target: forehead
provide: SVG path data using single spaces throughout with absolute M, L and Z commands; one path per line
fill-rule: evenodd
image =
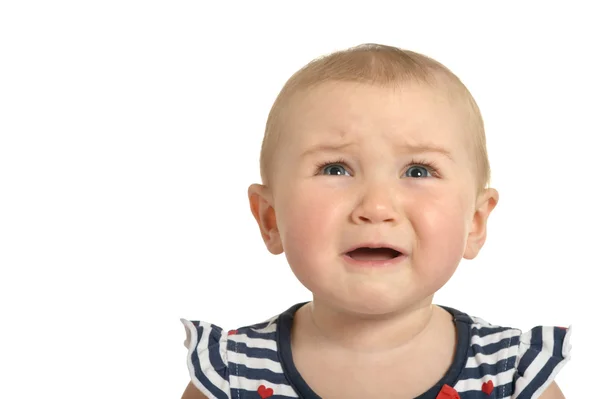
M 399 145 L 424 146 L 429 144 L 444 148 L 458 156 L 464 155 L 467 144 L 466 107 L 457 104 L 446 93 L 446 89 L 437 89 L 418 83 L 408 83 L 398 87 L 383 87 L 360 83 L 338 82 L 326 82 L 318 86 L 296 94 L 290 100 L 286 117 L 286 125 L 284 141 L 290 149 L 303 151 L 308 147 L 325 143 L 334 145 L 349 141 L 366 143 L 378 139 L 389 141 Z

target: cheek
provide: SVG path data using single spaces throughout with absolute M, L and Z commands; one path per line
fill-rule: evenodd
M 415 220 L 414 224 L 419 236 L 428 237 L 437 237 L 442 242 L 456 242 L 456 240 L 464 240 L 464 235 L 466 231 L 465 216 L 464 208 L 459 201 L 449 201 L 445 199 L 442 201 L 430 201 L 427 203 L 421 202 L 419 206 L 419 211 L 415 213 Z
M 285 256 L 292 271 L 298 279 L 309 291 L 319 286 L 319 282 L 331 280 L 332 269 L 324 266 L 330 264 L 337 251 L 336 243 L 341 229 L 342 215 L 340 203 L 336 199 L 335 195 L 324 195 L 322 190 L 313 190 L 308 188 L 290 191 L 277 207 L 277 222 Z
M 464 254 L 467 234 L 467 211 L 466 202 L 463 198 L 446 194 L 437 198 L 431 197 L 414 205 L 412 222 L 415 232 L 417 249 L 415 256 L 416 271 L 433 281 L 446 279 L 453 274 Z
M 278 226 L 284 250 L 292 268 L 300 260 L 329 253 L 326 249 L 330 249 L 335 243 L 340 226 L 341 208 L 340 203 L 335 199 L 335 195 L 325 195 L 322 190 L 316 190 L 309 187 L 300 187 L 296 190 L 290 190 L 276 207 L 277 213 Z

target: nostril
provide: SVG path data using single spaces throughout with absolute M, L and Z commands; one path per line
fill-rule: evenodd
M 369 223 L 373 223 L 380 222 L 378 223 L 384 222 L 382 223 L 389 222 L 394 222 L 396 219 L 392 217 L 385 218 L 373 217 L 359 216 L 358 219 L 362 222 Z

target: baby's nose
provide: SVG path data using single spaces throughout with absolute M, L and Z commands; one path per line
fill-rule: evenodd
M 399 217 L 393 194 L 389 188 L 382 187 L 378 188 L 370 187 L 358 205 L 353 211 L 352 218 L 355 223 L 396 223 Z

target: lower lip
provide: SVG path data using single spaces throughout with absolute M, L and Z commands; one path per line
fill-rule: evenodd
M 395 266 L 401 263 L 406 259 L 406 255 L 401 255 L 394 258 L 382 260 L 358 260 L 353 258 L 346 254 L 347 255 L 343 255 L 344 260 L 349 264 L 356 267 L 371 268 L 381 268 Z

